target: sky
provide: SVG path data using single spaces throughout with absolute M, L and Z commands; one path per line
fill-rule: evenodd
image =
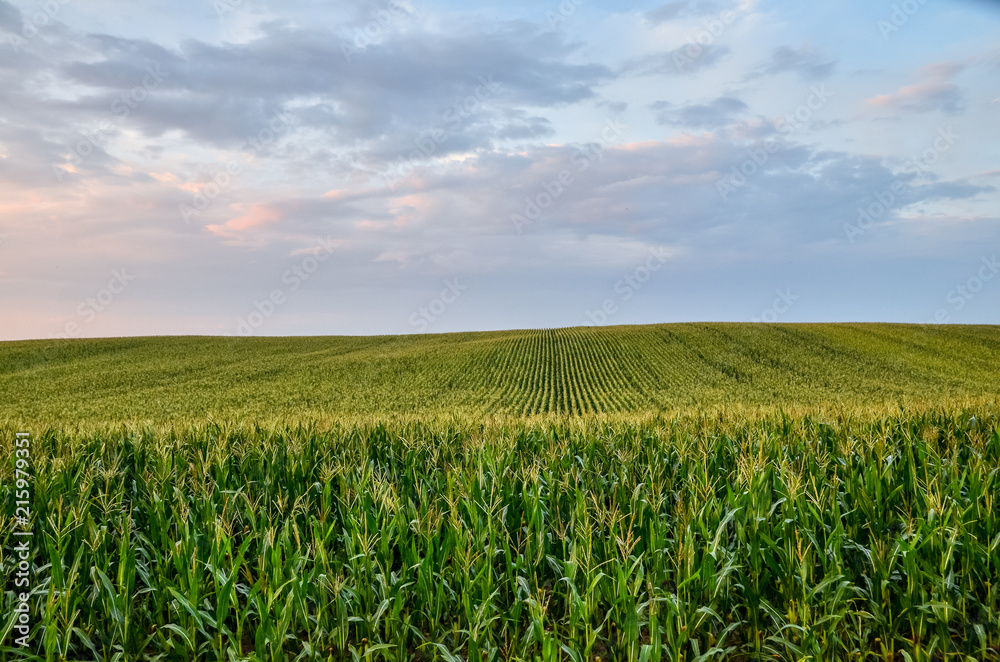
M 479 2 L 435 1 L 91 0 L 0 0 L 0 339 L 158 335 L 360 335 L 697 321 L 1000 323 L 1000 3 L 981 0 L 831 1 L 820 3 L 762 0 Z

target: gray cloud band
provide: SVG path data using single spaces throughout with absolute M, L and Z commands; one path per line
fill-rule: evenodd
M 113 119 L 103 118 L 95 129 L 83 132 L 84 139 L 64 148 L 70 153 L 63 161 L 51 163 L 51 168 L 58 182 L 63 182 L 67 174 L 75 173 L 84 160 L 93 153 L 95 149 L 103 149 L 109 136 L 117 129 L 118 124 L 128 118 L 131 114 L 170 74 L 163 71 L 159 62 L 146 67 L 147 75 L 142 78 L 141 82 L 114 99 L 109 106 L 110 112 L 114 115 Z
M 193 194 L 190 203 L 179 203 L 178 212 L 186 224 L 197 214 L 206 210 L 212 203 L 243 171 L 243 165 L 234 158 L 210 175 L 209 180 L 198 193 Z M 287 130 L 290 125 L 290 117 L 280 111 L 272 117 L 267 126 L 263 128 L 254 136 L 249 136 L 236 150 L 242 154 L 254 157 L 276 141 L 282 132 Z

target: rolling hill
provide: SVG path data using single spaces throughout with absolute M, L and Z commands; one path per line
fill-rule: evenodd
M 641 414 L 689 410 L 933 405 L 948 402 L 996 400 L 1000 387 L 1000 327 L 867 324 L 811 324 L 777 325 L 714 323 L 579 328 L 400 336 L 251 338 L 181 337 L 0 342 L 0 392 L 7 421 L 31 424 L 78 424 L 125 421 L 162 422 L 198 420 L 327 419 L 348 417 L 452 415 L 487 416 Z

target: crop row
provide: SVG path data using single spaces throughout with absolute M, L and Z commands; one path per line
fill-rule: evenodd
M 780 325 L 719 323 L 633 326 L 360 338 L 164 338 L 67 340 L 0 343 L 0 397 L 6 403 L 0 417 L 26 424 L 102 424 L 108 421 L 184 424 L 191 420 L 332 421 L 360 418 L 390 419 L 399 415 L 423 417 L 457 413 L 478 416 L 641 414 L 734 408 L 781 408 L 933 406 L 996 401 L 1000 369 L 1000 327 L 888 325 Z

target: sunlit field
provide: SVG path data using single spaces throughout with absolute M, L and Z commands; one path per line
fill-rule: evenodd
M 4 659 L 71 660 L 598 660 L 1000 660 L 1000 332 L 994 327 L 721 324 L 572 329 L 410 337 L 256 339 L 164 338 L 0 343 L 3 452 L 13 459 L 15 431 L 30 431 L 32 467 L 32 646 L 3 648 Z M 4 614 L 14 614 L 17 541 L 8 525 L 3 536 Z M 14 460 L 1 469 L 5 512 L 16 512 Z
M 923 407 L 996 400 L 1000 390 L 1000 329 L 992 326 L 684 324 L 378 337 L 244 338 L 195 337 L 8 342 L 0 344 L 0 418 L 29 427 L 70 426 L 124 422 L 185 424 L 198 420 L 309 422 L 425 417 L 628 414 L 633 415 L 718 411 L 898 410 L 898 405 Z

